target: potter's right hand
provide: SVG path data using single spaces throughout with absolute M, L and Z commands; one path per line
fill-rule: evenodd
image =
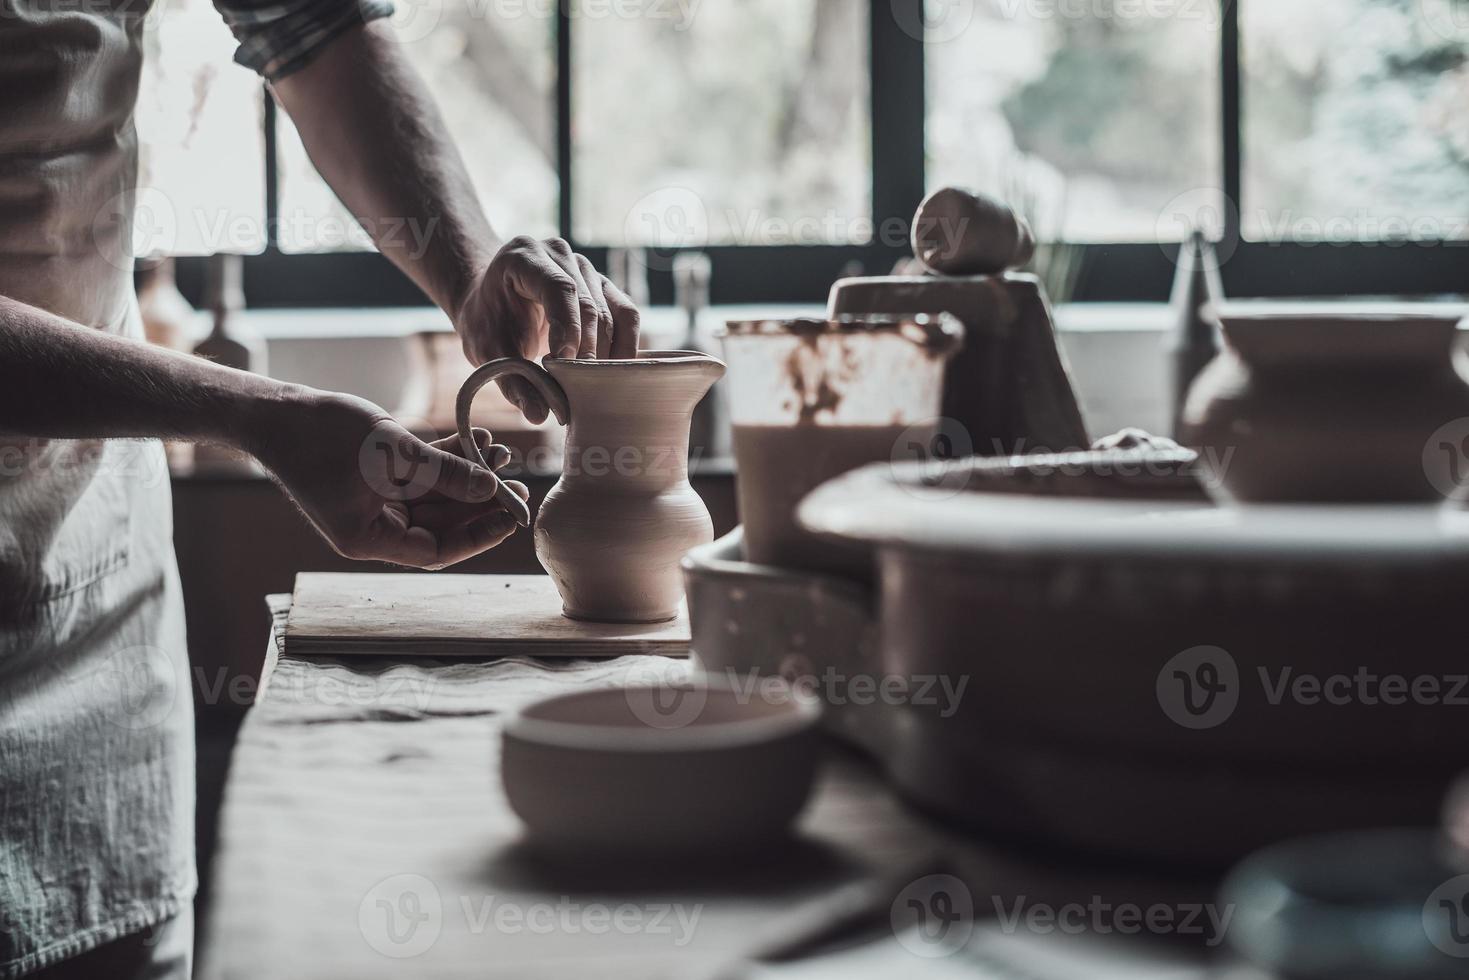
M 541 241 L 521 235 L 504 244 L 452 317 L 468 359 L 476 366 L 497 358 L 516 355 L 538 360 L 543 354 L 572 358 L 629 358 L 637 356 L 640 316 L 630 299 L 582 255 L 575 254 L 564 240 L 557 238 Z M 500 381 L 503 393 L 535 424 L 546 420 L 549 410 L 541 396 L 524 380 L 508 376 Z
M 500 479 L 492 472 L 461 457 L 456 435 L 429 444 L 417 438 L 375 404 L 350 396 L 296 389 L 269 408 L 248 448 L 273 473 L 312 524 L 338 553 L 349 558 L 382 561 L 435 570 L 464 560 L 499 544 L 515 532 L 516 520 L 494 497 Z M 488 431 L 475 429 L 476 441 L 486 459 L 498 469 L 511 458 L 507 448 L 490 444 Z M 506 481 L 523 500 L 529 495 L 524 485 Z

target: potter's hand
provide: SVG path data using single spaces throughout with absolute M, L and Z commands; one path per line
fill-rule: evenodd
M 631 358 L 638 352 L 639 312 L 625 294 L 559 237 L 542 241 L 522 236 L 510 240 L 500 249 L 478 282 L 472 287 L 454 319 L 468 359 L 477 366 L 495 358 L 516 355 L 537 359 L 545 353 L 560 357 Z M 520 408 L 530 422 L 545 421 L 549 409 L 539 394 L 524 380 L 508 376 L 499 382 L 506 397 Z
M 419 440 L 371 402 L 349 396 L 313 392 L 276 409 L 250 448 L 277 478 L 323 537 L 344 557 L 433 569 L 449 566 L 498 545 L 515 531 L 515 518 L 493 497 L 500 480 L 491 472 L 459 456 L 456 436 L 429 443 Z M 488 431 L 474 430 L 483 454 L 498 469 L 511 455 L 505 447 L 490 445 Z M 529 493 L 522 484 L 506 483 L 524 499 Z

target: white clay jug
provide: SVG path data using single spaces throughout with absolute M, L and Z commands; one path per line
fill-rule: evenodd
M 537 554 L 558 588 L 567 617 L 608 622 L 658 623 L 676 617 L 683 592 L 680 560 L 689 549 L 713 540 L 710 513 L 688 481 L 688 444 L 692 410 L 725 370 L 723 362 L 706 354 L 682 351 L 642 351 L 636 359 L 610 360 L 546 358 L 543 368 L 524 358 L 503 358 L 481 365 L 466 382 L 457 401 L 457 424 L 463 451 L 473 462 L 485 463 L 471 435 L 470 406 L 478 389 L 507 373 L 524 378 L 538 389 L 558 420 L 568 426 L 562 476 L 542 503 L 533 531 Z M 510 506 L 525 506 L 509 493 L 501 497 Z

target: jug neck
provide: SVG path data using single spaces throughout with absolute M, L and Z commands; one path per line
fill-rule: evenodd
M 625 361 L 592 361 L 548 360 L 544 365 L 565 392 L 571 408 L 562 476 L 604 477 L 631 488 L 654 489 L 673 485 L 687 480 L 689 431 L 693 410 L 724 371 L 723 363 L 708 355 L 680 352 L 680 357 L 656 356 L 673 352 L 645 352 L 641 359 Z

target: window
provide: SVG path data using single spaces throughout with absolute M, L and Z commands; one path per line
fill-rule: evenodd
M 1435 0 L 1409 3 L 1386 0 L 1335 0 L 1327 4 L 1295 0 L 1256 1 L 1242 7 L 1245 80 L 1245 150 L 1244 230 L 1249 239 L 1353 241 L 1467 239 L 1469 229 L 1469 3 Z
M 1187 230 L 1171 220 L 1170 203 L 1186 197 L 1190 206 L 1223 214 L 1220 148 L 1220 11 L 1214 4 L 1014 2 L 978 4 L 967 24 L 956 23 L 957 11 L 941 17 L 942 0 L 930 0 L 927 58 L 929 189 L 954 184 L 979 187 L 1018 203 L 1042 238 L 1076 242 L 1178 241 Z
M 862 243 L 872 238 L 868 3 L 860 0 L 725 0 L 701 5 L 647 4 L 644 17 L 606 16 L 573 24 L 573 231 L 578 241 L 609 245 L 693 246 Z
M 457 142 L 483 206 L 494 226 L 546 238 L 556 233 L 559 184 L 556 172 L 555 93 L 555 17 L 534 3 L 485 3 L 480 0 L 445 0 L 429 4 L 402 0 L 389 24 L 434 95 Z M 275 115 L 280 196 L 279 245 L 284 253 L 371 249 L 371 241 L 311 165 L 297 132 L 284 111 Z
M 256 253 L 266 246 L 263 96 L 256 76 L 231 63 L 236 42 L 208 0 L 157 0 L 147 20 L 144 41 L 145 58 L 136 111 L 140 148 L 135 253 L 145 257 L 151 254 L 204 255 L 220 252 Z
M 438 96 L 492 222 L 505 233 L 563 234 L 600 264 L 608 247 L 702 248 L 713 257 L 715 302 L 819 301 L 838 274 L 886 272 L 906 251 L 906 222 L 926 189 L 957 182 L 1003 194 L 1031 218 L 1043 241 L 1066 244 L 1075 299 L 1165 299 L 1172 278 L 1172 245 L 1196 224 L 1221 241 L 1226 290 L 1240 296 L 1463 293 L 1469 284 L 1469 0 L 403 0 L 391 26 Z M 205 0 L 162 0 L 168 13 L 153 21 L 153 79 L 139 110 L 148 179 L 185 218 L 164 246 L 190 254 L 223 248 L 264 253 L 247 261 L 246 290 L 253 305 L 419 304 L 423 298 L 378 255 L 310 165 L 287 118 L 268 109 L 254 76 L 227 63 L 231 42 Z M 672 298 L 668 263 L 652 263 L 653 302 Z

